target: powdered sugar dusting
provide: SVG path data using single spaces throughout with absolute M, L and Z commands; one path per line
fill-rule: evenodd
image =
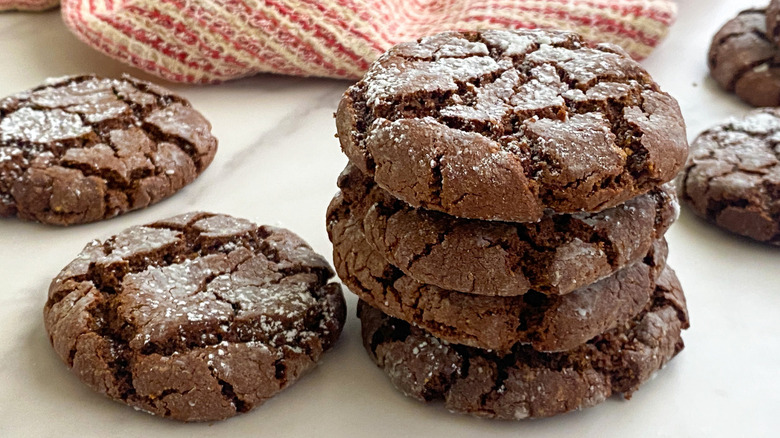
M 516 56 L 525 54 L 536 48 L 536 36 L 527 34 L 522 35 L 509 32 L 493 31 L 485 31 L 482 35 L 485 40 L 492 46 L 496 47 L 500 50 L 507 56 Z
M 58 85 L 65 82 L 71 78 L 73 76 L 67 75 L 63 75 L 65 76 L 54 77 L 50 77 L 44 80 L 43 82 L 43 86 L 49 87 Z
M 461 40 L 456 43 L 445 44 L 441 45 L 435 53 L 434 59 L 439 59 L 449 57 L 461 57 L 477 55 L 484 56 L 490 55 L 486 46 L 480 42 L 472 42 L 465 40 Z
M 88 122 L 93 123 L 98 123 L 107 120 L 118 118 L 131 112 L 130 107 L 123 102 L 113 100 L 105 102 L 86 103 L 72 106 L 68 108 L 68 111 L 82 113 Z
M 628 73 L 622 66 L 627 62 L 619 55 L 589 48 L 579 48 L 575 51 L 570 49 L 548 45 L 541 45 L 539 49 L 529 54 L 526 58 L 533 63 L 554 63 L 564 70 L 569 78 L 578 83 L 589 83 L 602 76 L 611 76 L 617 78 L 627 77 Z
M 111 255 L 111 259 L 121 259 L 136 253 L 147 253 L 172 244 L 179 240 L 181 234 L 176 231 L 168 229 L 152 228 L 141 226 L 129 228 L 116 236 L 113 243 L 114 249 Z
M 0 147 L 0 163 L 6 161 L 10 161 L 21 158 L 23 154 L 21 149 L 16 147 Z
M 457 58 L 443 58 L 434 63 L 411 61 L 393 61 L 369 72 L 365 80 L 367 84 L 366 99 L 370 106 L 376 106 L 390 103 L 400 95 L 410 95 L 420 91 L 429 92 L 440 91 L 456 91 L 459 83 L 471 81 L 501 69 L 498 63 L 492 58 L 485 56 L 481 57 Z
M 68 113 L 62 110 L 57 109 L 46 111 L 40 111 L 25 107 L 4 117 L 0 125 L 0 139 L 7 142 L 18 140 L 36 143 L 44 143 L 80 137 L 88 133 L 92 132 L 92 128 L 84 125 L 81 119 L 78 115 Z
M 223 236 L 244 234 L 256 228 L 253 223 L 245 219 L 222 215 L 217 215 L 201 219 L 194 224 L 194 227 L 199 230 L 205 235 L 212 236 Z
M 777 115 L 763 112 L 759 112 L 750 115 L 749 117 L 735 117 L 729 120 L 727 124 L 730 130 L 743 132 L 756 135 L 765 135 L 780 131 L 780 119 Z
M 560 94 L 569 88 L 561 82 L 554 67 L 550 65 L 544 65 L 531 70 L 529 75 L 530 79 L 520 87 L 518 92 L 513 95 L 511 99 L 511 103 L 516 111 L 522 112 L 526 111 L 539 110 L 547 108 L 556 108 L 556 111 L 561 110 L 565 110 L 565 102 Z
M 625 98 L 631 90 L 641 86 L 638 82 L 631 80 L 627 84 L 614 82 L 599 82 L 591 87 L 585 92 L 579 89 L 568 89 L 562 93 L 562 97 L 573 102 L 582 103 L 603 101 L 607 99 L 618 99 Z
M 441 109 L 440 114 L 444 117 L 449 117 L 463 120 L 487 122 L 490 123 L 500 123 L 510 111 L 510 107 L 508 103 L 513 94 L 507 90 L 511 90 L 520 82 L 520 78 L 515 70 L 508 70 L 501 75 L 496 81 L 476 89 L 476 96 L 472 105 L 458 104 Z

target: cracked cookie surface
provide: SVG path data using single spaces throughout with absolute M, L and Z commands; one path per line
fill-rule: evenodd
M 681 176 L 681 197 L 698 215 L 727 230 L 760 241 L 780 246 L 780 110 L 773 108 L 755 110 L 740 118 L 734 118 L 702 133 L 692 144 L 691 156 L 685 170 Z
M 0 216 L 13 216 L 49 224 L 67 225 L 97 221 L 150 205 L 170 196 L 194 180 L 212 161 L 217 149 L 217 140 L 211 135 L 209 122 L 184 99 L 161 87 L 125 75 L 120 79 L 106 79 L 91 75 L 50 79 L 43 86 L 0 99 Z
M 670 184 L 628 201 L 624 204 L 598 213 L 582 213 L 571 215 L 546 215 L 537 223 L 511 223 L 463 219 L 430 210 L 414 209 L 383 190 L 350 163 L 339 178 L 339 187 L 353 214 L 363 217 L 363 227 L 368 243 L 390 263 L 417 281 L 460 292 L 491 296 L 517 296 L 532 290 L 545 294 L 562 295 L 591 284 L 644 257 L 657 239 L 661 238 L 680 212 L 676 196 Z
M 665 265 L 667 250 L 665 240 L 657 241 L 643 259 L 592 285 L 587 286 L 565 295 L 546 295 L 532 291 L 521 296 L 505 297 L 475 295 L 448 290 L 418 282 L 391 264 L 365 240 L 362 222 L 340 194 L 331 203 L 328 213 L 328 232 L 334 247 L 333 257 L 335 268 L 344 285 L 364 301 L 390 315 L 410 322 L 447 341 L 485 349 L 507 351 L 518 343 L 529 343 L 538 351 L 562 351 L 580 344 L 632 318 L 643 309 L 652 296 L 654 281 Z
M 620 49 L 612 45 L 587 46 L 576 33 L 520 30 L 473 33 L 444 33 L 394 47 L 373 64 L 362 80 L 345 92 L 336 115 L 340 145 L 352 163 L 395 196 L 412 205 L 467 218 L 527 222 L 539 221 L 547 208 L 559 213 L 595 212 L 615 206 L 672 179 L 685 163 L 687 148 L 684 123 L 675 99 L 661 91 L 646 71 Z
M 734 93 L 744 101 L 754 106 L 780 106 L 780 56 L 780 50 L 767 33 L 767 17 L 765 9 L 751 9 L 740 12 L 738 16 L 726 23 L 714 36 L 709 50 L 708 61 L 711 75 L 722 88 Z
M 517 346 L 509 353 L 503 354 L 447 343 L 403 321 L 392 318 L 362 301 L 357 305 L 361 321 L 364 346 L 375 363 L 387 373 L 393 385 L 406 395 L 422 401 L 442 401 L 448 410 L 477 416 L 513 420 L 551 416 L 596 405 L 612 395 L 621 393 L 626 399 L 684 348 L 681 331 L 689 326 L 685 299 L 673 271 L 667 267 L 657 283 L 653 299 L 637 317 L 586 343 L 561 353 L 540 353 L 524 346 Z
M 198 212 L 185 214 L 143 226 L 134 226 L 102 242 L 94 241 L 52 281 L 44 311 L 45 326 L 54 350 L 85 384 L 111 398 L 156 415 L 184 421 L 214 421 L 249 411 L 296 381 L 303 374 L 314 367 L 322 355 L 339 338 L 345 319 L 345 301 L 338 283 L 327 283 L 334 273 L 324 258 L 314 252 L 301 238 L 287 230 L 255 224 L 229 216 Z

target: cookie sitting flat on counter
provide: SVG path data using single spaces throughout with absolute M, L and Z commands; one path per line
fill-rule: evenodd
M 395 46 L 377 60 L 362 79 L 344 94 L 337 113 L 338 138 L 349 160 L 391 194 L 413 206 L 436 210 L 463 218 L 525 222 L 537 222 L 548 208 L 556 213 L 597 212 L 618 205 L 672 179 L 685 163 L 688 148 L 683 120 L 676 100 L 662 91 L 645 70 L 615 45 L 588 46 L 578 35 L 569 32 L 520 30 L 470 33 L 448 32 Z
M 156 415 L 184 421 L 216 421 L 250 410 L 301 378 L 339 338 L 345 319 L 345 301 L 339 283 L 328 282 L 334 273 L 324 258 L 314 252 L 300 237 L 284 229 L 256 225 L 246 220 L 207 213 L 190 213 L 142 226 L 134 226 L 102 242 L 94 241 L 52 281 L 44 311 L 45 326 L 55 352 L 87 386 L 113 399 Z
M 532 290 L 543 294 L 562 295 L 591 284 L 643 258 L 656 240 L 662 237 L 677 217 L 679 210 L 676 194 L 670 184 L 654 189 L 623 204 L 597 213 L 582 213 L 570 215 L 546 215 L 537 223 L 511 223 L 458 218 L 439 212 L 412 208 L 383 190 L 350 163 L 339 178 L 338 185 L 353 214 L 363 217 L 363 229 L 368 243 L 389 262 L 417 281 L 455 291 L 488 296 L 517 296 Z
M 780 50 L 767 33 L 767 18 L 765 9 L 751 9 L 740 12 L 738 16 L 726 23 L 714 36 L 709 50 L 708 61 L 711 75 L 722 88 L 734 93 L 744 101 L 754 106 L 780 106 L 780 71 L 777 67 Z
M 362 222 L 341 195 L 337 195 L 330 204 L 328 211 L 328 233 L 334 247 L 333 259 L 336 270 L 343 283 L 362 300 L 388 314 L 412 323 L 446 341 L 484 349 L 508 351 L 517 343 L 527 343 L 539 351 L 561 351 L 570 349 L 632 318 L 643 309 L 652 296 L 656 279 L 666 264 L 667 248 L 665 240 L 656 241 L 643 259 L 594 284 L 586 286 L 565 295 L 546 295 L 533 291 L 520 296 L 483 296 L 453 291 L 418 282 L 391 264 L 367 243 Z
M 217 150 L 217 141 L 210 131 L 211 124 L 184 99 L 161 87 L 125 75 L 120 79 L 108 79 L 90 75 L 51 79 L 42 86 L 0 100 L 0 216 L 17 216 L 23 219 L 58 225 L 68 225 L 98 221 L 153 204 L 173 194 L 191 182 L 209 166 Z
M 693 142 L 690 159 L 681 177 L 681 197 L 698 215 L 727 230 L 763 242 L 780 246 L 780 108 L 765 108 L 752 111 L 740 118 L 734 118 L 704 132 Z
M 364 346 L 375 363 L 386 372 L 394 386 L 406 395 L 422 401 L 443 401 L 447 410 L 483 417 L 516 420 L 551 416 L 596 405 L 612 395 L 620 393 L 627 398 L 684 348 L 681 331 L 689 326 L 685 297 L 674 272 L 668 267 L 657 282 L 654 298 L 637 317 L 582 345 L 562 353 L 540 353 L 520 344 L 510 352 L 503 354 L 447 343 L 406 322 L 392 318 L 360 301 L 358 307 Z

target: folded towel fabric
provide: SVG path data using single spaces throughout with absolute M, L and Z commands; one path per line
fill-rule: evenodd
M 676 6 L 672 0 L 62 0 L 62 12 L 66 24 L 82 40 L 109 55 L 171 81 L 197 83 L 222 81 L 264 72 L 304 76 L 358 78 L 379 55 L 394 44 L 449 29 L 468 30 L 487 28 L 556 28 L 577 31 L 591 41 L 617 43 L 637 59 L 646 57 L 665 35 L 676 14 Z

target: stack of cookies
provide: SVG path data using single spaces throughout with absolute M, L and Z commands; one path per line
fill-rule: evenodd
M 337 113 L 338 137 L 350 163 L 337 181 L 341 191 L 330 204 L 327 221 L 336 269 L 344 284 L 357 294 L 365 348 L 400 391 L 424 401 L 443 399 L 448 409 L 481 416 L 510 419 L 549 416 L 597 404 L 616 392 L 628 396 L 684 347 L 679 333 L 689 325 L 684 296 L 673 271 L 666 267 L 667 247 L 663 237 L 679 211 L 673 187 L 668 184 L 684 164 L 688 150 L 684 125 L 676 100 L 662 92 L 646 71 L 614 45 L 588 47 L 577 34 L 553 31 L 485 31 L 478 33 L 444 33 L 394 47 L 373 64 L 363 79 L 346 91 Z

